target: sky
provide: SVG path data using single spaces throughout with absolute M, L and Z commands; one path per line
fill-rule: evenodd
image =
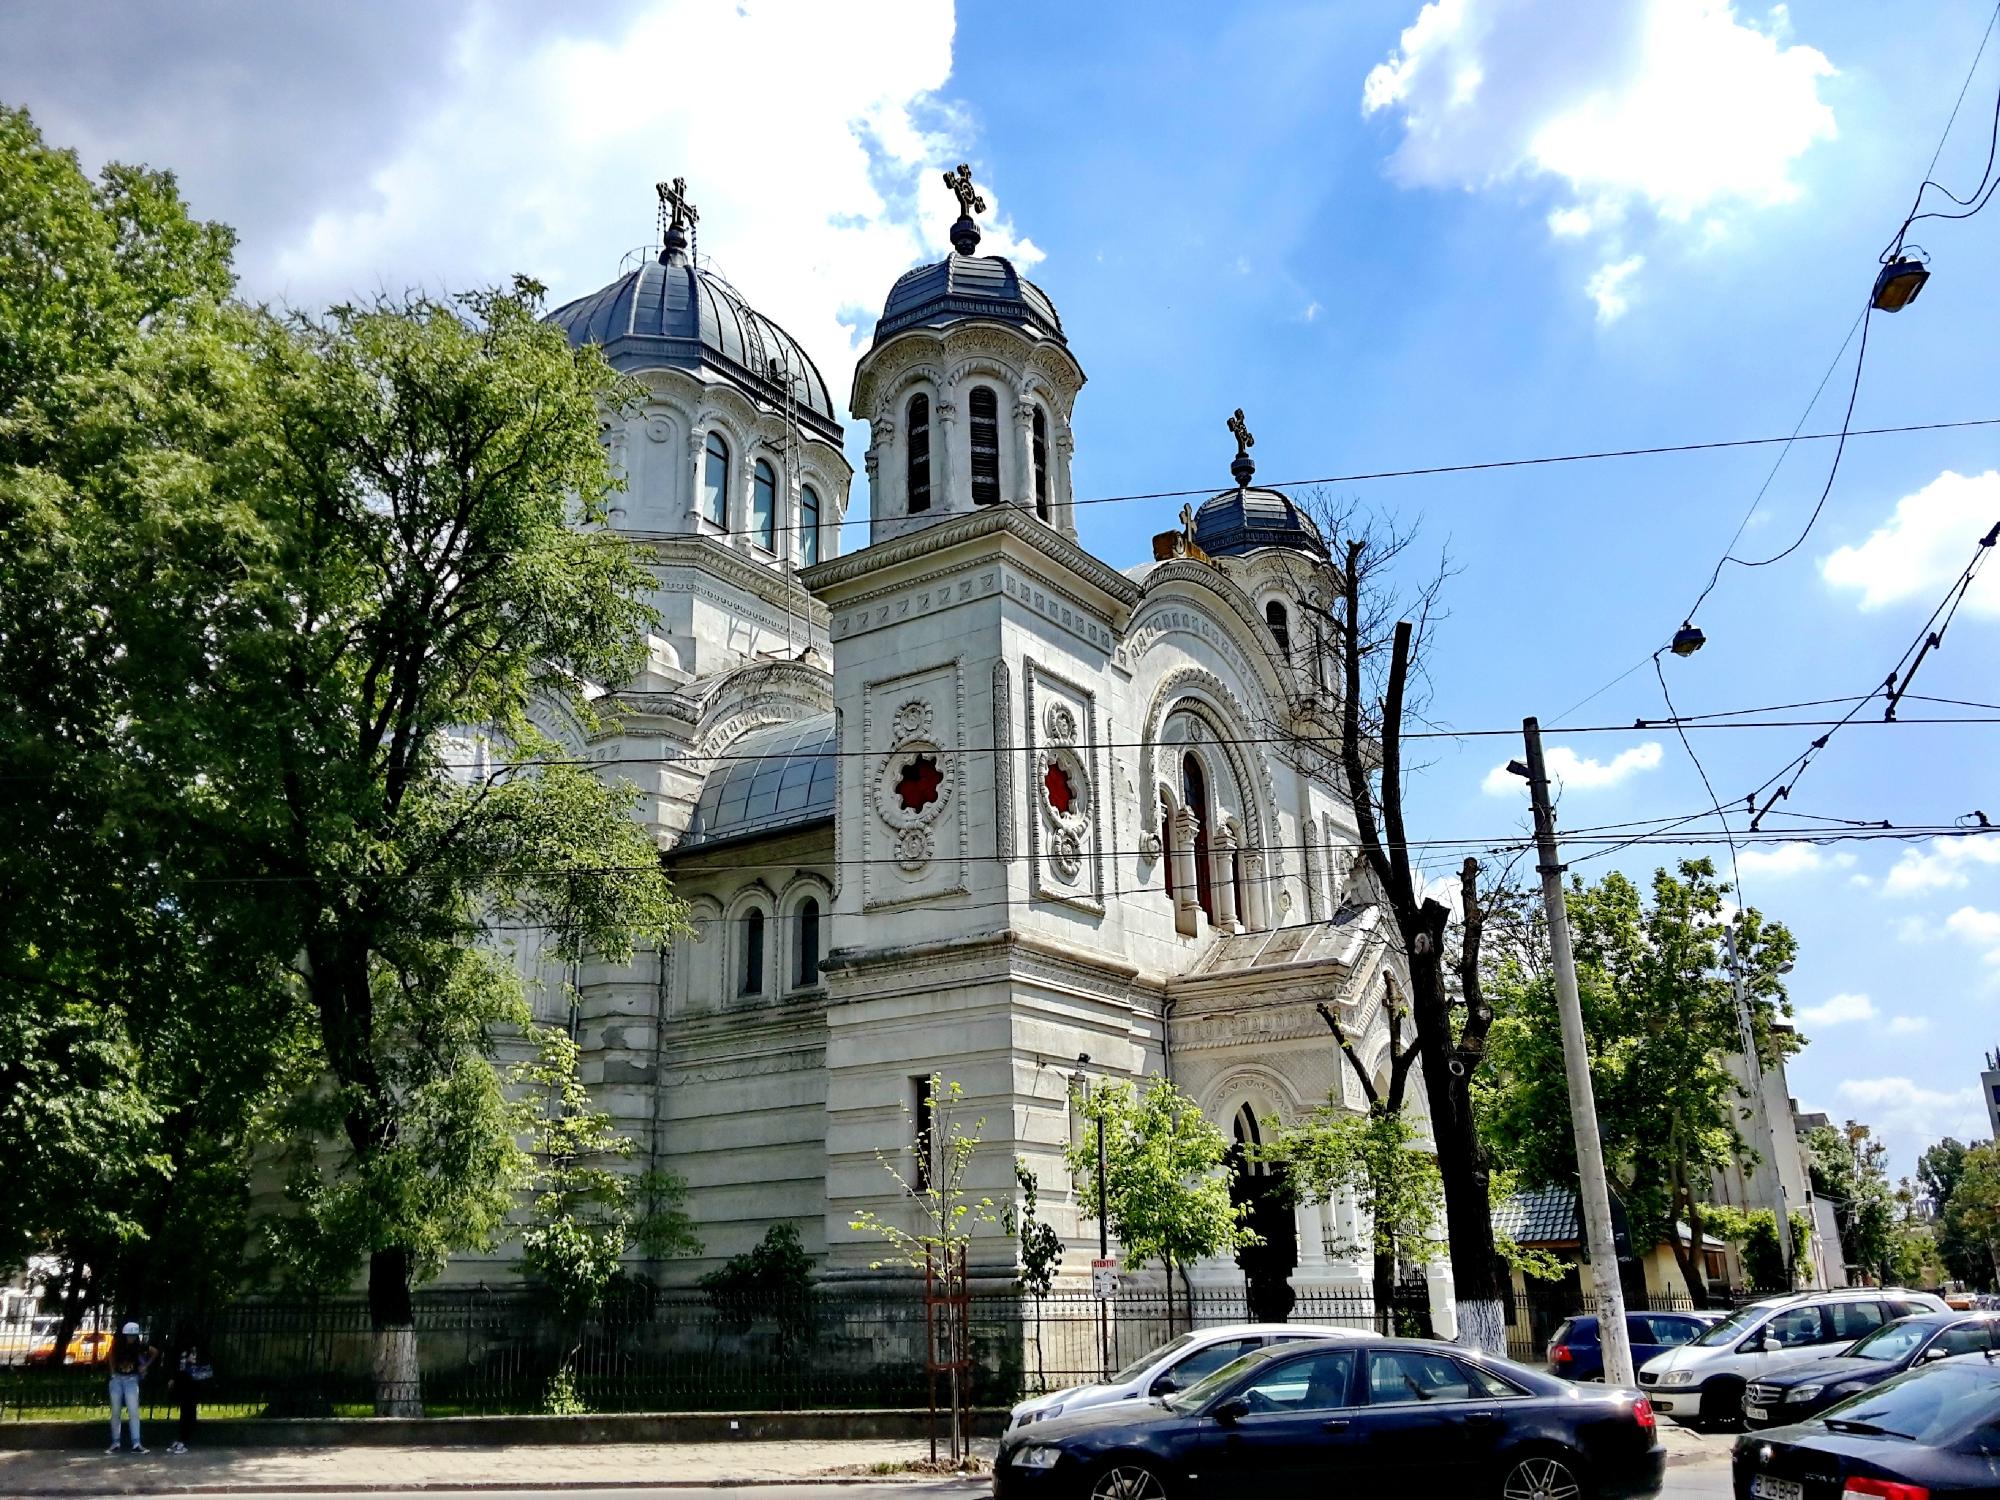
M 943 4 L 906 0 L 622 0 L 596 5 L 190 0 L 103 7 L 21 0 L 0 12 L 0 94 L 94 166 L 110 157 L 175 168 L 196 211 L 237 226 L 245 293 L 307 307 L 378 289 L 462 287 L 531 272 L 560 300 L 594 291 L 655 238 L 653 182 L 683 174 L 701 211 L 699 251 L 808 347 L 839 394 L 896 274 L 945 252 L 954 205 L 937 172 L 967 160 L 990 206 L 983 252 L 1010 254 L 1054 297 L 1089 381 L 1076 407 L 1075 493 L 1088 498 L 1228 485 L 1228 412 L 1246 409 L 1263 482 L 1838 429 L 1853 381 L 1855 319 L 1927 165 L 1959 195 L 1979 181 L 2000 91 L 2000 36 L 1983 53 L 1950 133 L 1938 144 L 1992 12 L 1979 0 L 1902 7 L 1824 0 L 1768 8 L 1702 0 L 1351 0 L 1336 4 Z M 1324 492 L 1418 532 L 1410 576 L 1448 555 L 1453 571 L 1428 665 L 1431 720 L 1460 732 L 1543 720 L 1566 829 L 1684 816 L 1741 799 L 1806 749 L 1818 727 L 1691 731 L 1629 727 L 1667 714 L 1653 663 L 1725 551 L 1762 559 L 1799 538 L 1829 477 L 1832 443 L 1715 451 L 1330 484 Z M 1800 1105 L 1873 1125 L 1900 1174 L 1936 1136 L 1985 1137 L 1979 1054 L 2000 1043 L 2000 838 L 1741 846 L 1741 899 L 1791 926 L 1802 948 L 1789 988 L 1807 1044 L 1788 1069 Z M 1707 646 L 1659 667 L 1681 715 L 1865 694 L 1881 683 L 2000 513 L 2000 425 L 1852 438 L 1805 540 L 1768 568 L 1727 567 L 1696 615 Z M 1917 225 L 1935 275 L 1910 308 L 1871 319 L 1852 423 L 1869 428 L 1999 417 L 1995 215 Z M 2000 822 L 1995 726 L 1910 723 L 1975 710 L 1906 702 L 1893 726 L 1871 704 L 1817 756 L 1782 814 L 1947 828 L 1980 808 Z M 1508 735 L 1426 740 L 1410 803 L 1418 838 L 1511 840 L 1526 823 Z M 1911 691 L 1984 703 L 2000 690 L 2000 566 L 1984 572 Z M 1086 546 L 1119 567 L 1143 560 L 1180 500 L 1095 504 L 1078 512 Z M 1646 878 L 1677 849 L 1576 846 L 1571 868 Z

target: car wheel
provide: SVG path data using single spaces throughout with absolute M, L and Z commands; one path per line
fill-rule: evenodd
M 1742 1424 L 1743 1383 L 1735 1381 L 1723 1380 L 1714 1382 L 1703 1388 L 1700 1406 L 1700 1424 L 1704 1429 L 1727 1430 Z
M 1132 1460 L 1115 1460 L 1098 1472 L 1089 1491 L 1090 1500 L 1165 1500 L 1166 1489 L 1158 1473 L 1144 1463 Z
M 1501 1500 L 1581 1500 L 1585 1492 L 1574 1460 L 1568 1454 L 1535 1453 L 1516 1459 L 1505 1472 L 1499 1491 Z

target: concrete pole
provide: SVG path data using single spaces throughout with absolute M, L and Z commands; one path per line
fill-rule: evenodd
M 1538 722 L 1531 716 L 1524 720 L 1527 768 L 1538 848 L 1538 858 L 1551 945 L 1588 1251 L 1592 1262 L 1605 1381 L 1610 1386 L 1635 1386 L 1636 1377 L 1625 1318 L 1625 1304 L 1618 1266 L 1608 1190 L 1562 884 L 1562 874 Z

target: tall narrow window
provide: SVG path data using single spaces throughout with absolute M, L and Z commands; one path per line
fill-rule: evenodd
M 765 916 L 761 910 L 752 908 L 743 919 L 739 994 L 746 995 L 762 994 L 764 987 Z
M 932 1183 L 935 1154 L 932 1080 L 927 1075 L 911 1079 L 914 1095 L 912 1152 L 914 1160 L 912 1183 L 920 1192 L 928 1190 Z
M 1289 629 L 1288 613 L 1283 603 L 1275 599 L 1268 602 L 1265 608 L 1267 627 L 1279 651 L 1288 658 L 1291 647 Z
M 1038 517 L 1046 523 L 1051 520 L 1047 465 L 1047 423 L 1043 409 L 1038 405 L 1033 408 L 1031 436 L 1034 501 Z
M 930 404 L 928 396 L 920 393 L 912 397 L 907 408 L 906 487 L 908 513 L 927 512 L 931 504 Z
M 816 984 L 819 977 L 821 908 L 816 898 L 807 897 L 799 906 L 796 913 L 796 950 L 795 987 L 804 988 Z
M 990 386 L 974 387 L 969 397 L 971 498 L 975 505 L 994 505 L 1000 501 L 998 412 L 996 394 Z
M 1232 862 L 1235 902 L 1238 925 L 1248 930 L 1250 924 L 1248 920 L 1249 906 L 1247 898 L 1246 873 L 1247 861 L 1244 857 L 1244 850 L 1239 847 Z
M 1178 836 L 1175 821 L 1175 811 L 1163 793 L 1159 799 L 1159 811 L 1162 847 L 1161 863 L 1164 889 L 1169 898 L 1170 906 L 1174 903 L 1175 887 L 1173 847 Z
M 702 517 L 718 526 L 726 525 L 726 509 L 729 480 L 730 455 L 727 444 L 718 433 L 710 432 L 706 438 L 701 507 Z
M 754 464 L 750 524 L 751 532 L 758 546 L 768 552 L 776 552 L 776 512 L 777 490 L 775 471 L 769 462 L 760 459 Z
M 801 488 L 797 555 L 801 566 L 810 566 L 820 561 L 820 500 L 815 490 L 808 485 Z
M 1183 802 L 1196 819 L 1194 843 L 1194 877 L 1196 898 L 1202 912 L 1213 921 L 1212 875 L 1210 867 L 1209 812 L 1205 777 L 1200 762 L 1191 752 L 1183 760 Z

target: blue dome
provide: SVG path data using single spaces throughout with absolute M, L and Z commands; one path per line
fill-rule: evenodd
M 835 716 L 829 712 L 753 730 L 736 740 L 706 775 L 681 849 L 751 837 L 831 819 L 836 789 Z
M 1203 551 L 1216 556 L 1238 556 L 1271 546 L 1309 553 L 1323 560 L 1329 557 L 1327 546 L 1314 523 L 1290 498 L 1274 490 L 1237 488 L 1222 492 L 1201 504 L 1195 515 L 1195 541 Z
M 874 335 L 876 347 L 902 331 L 919 326 L 936 327 L 962 320 L 987 320 L 1005 322 L 1066 344 L 1060 320 L 1050 298 L 1037 286 L 1020 276 L 1010 261 L 1002 257 L 953 253 L 940 262 L 906 272 L 892 287 Z
M 763 404 L 781 402 L 788 385 L 796 402 L 801 425 L 838 446 L 844 436 L 825 382 L 799 343 L 771 320 L 752 309 L 726 281 L 674 252 L 664 259 L 648 257 L 641 267 L 594 293 L 561 306 L 548 315 L 548 321 L 564 329 L 573 345 L 598 344 L 614 368 L 627 373 L 661 367 L 713 372 Z M 773 360 L 778 364 L 777 379 L 770 374 Z

